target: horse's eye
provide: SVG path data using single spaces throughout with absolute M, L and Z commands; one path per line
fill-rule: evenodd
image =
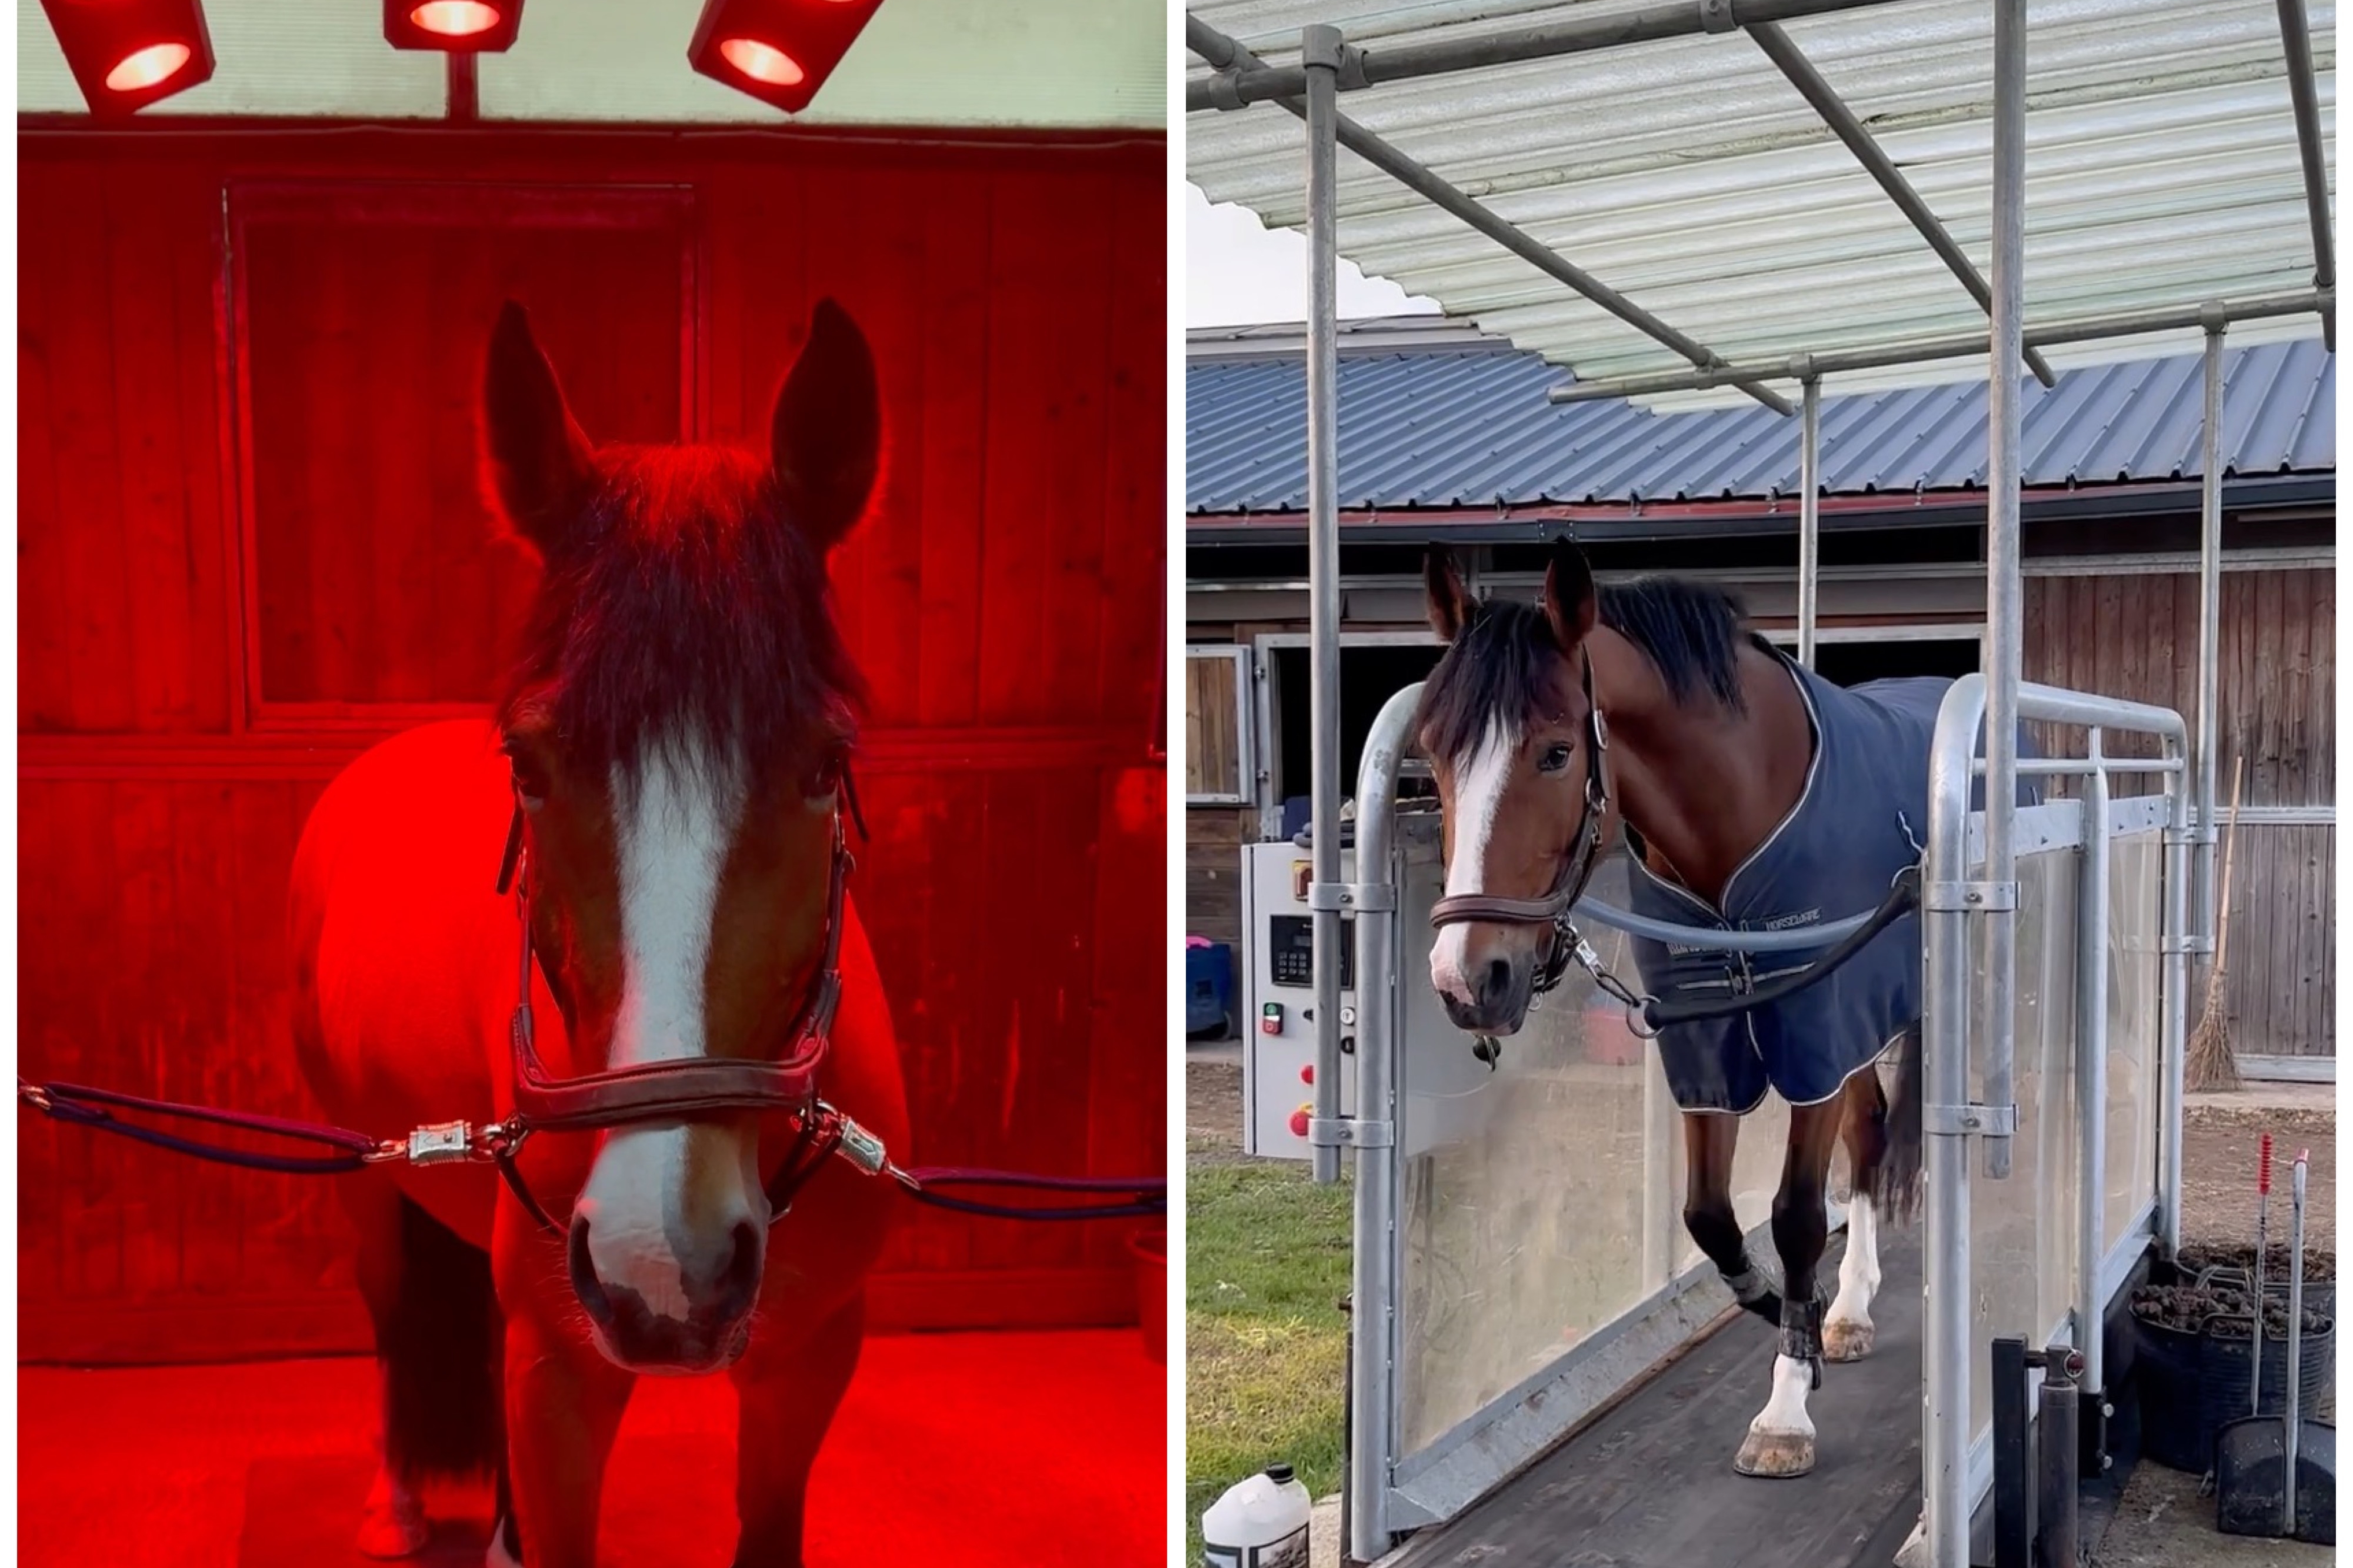
M 537 756 L 518 742 L 511 742 L 504 748 L 510 761 L 514 788 L 525 807 L 535 808 L 543 804 L 549 793 L 549 783 L 546 770 Z
M 1547 773 L 1556 773 L 1566 769 L 1570 760 L 1571 749 L 1567 744 L 1556 742 L 1546 751 L 1538 762 L 1539 771 Z
M 837 788 L 840 775 L 841 757 L 838 752 L 827 752 L 812 765 L 802 780 L 801 790 L 804 798 L 812 801 L 830 797 Z

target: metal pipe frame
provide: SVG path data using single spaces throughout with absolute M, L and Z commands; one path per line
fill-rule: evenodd
M 1388 1553 L 1392 1540 L 1388 1503 L 1396 1456 L 1397 1249 L 1394 1244 L 1397 1207 L 1395 1087 L 1401 1079 L 1393 1001 L 1396 933 L 1393 837 L 1398 779 L 1421 689 L 1418 683 L 1391 695 L 1375 719 L 1359 764 L 1356 851 L 1358 880 L 1366 889 L 1386 884 L 1392 892 L 1386 910 L 1366 909 L 1356 921 L 1356 1185 L 1354 1193 L 1351 1320 L 1355 1346 L 1348 1395 L 1351 1413 L 1345 1480 L 1349 1499 L 1347 1554 L 1354 1562 L 1373 1563 Z
M 1472 198 L 1373 132 L 1342 114 L 1336 118 L 1337 142 L 1381 172 L 1637 331 L 1705 370 L 1725 366 L 1721 356 L 1631 301 L 1525 231 Z M 1262 68 L 1257 57 L 1238 42 L 1188 13 L 1186 24 L 1187 47 L 1218 68 Z M 1794 410 L 1785 398 L 1757 382 L 1732 381 L 1759 404 L 1786 417 Z M 1272 100 L 1279 107 L 1304 120 L 1307 111 L 1303 99 L 1289 96 Z
M 2222 506 L 2221 487 L 2226 458 L 2224 447 L 2224 323 L 2216 320 L 2206 326 L 2203 352 L 2203 433 L 2200 489 L 2200 610 L 2197 675 L 2197 790 L 2194 847 L 2194 907 L 2198 932 L 2209 948 L 2219 932 L 2220 911 L 2215 870 L 2219 720 L 2219 652 Z
M 2105 1197 L 2110 927 L 2110 793 L 2100 728 L 2090 730 L 2087 759 L 2094 764 L 2085 777 L 2081 796 L 2084 823 L 2076 903 L 2075 1017 L 2078 1188 L 2074 1344 L 2084 1358 L 2084 1384 L 2096 1410 L 2107 1389 L 2104 1362 L 2102 1264 L 2105 1253 Z
M 1746 33 L 1851 152 L 1981 308 L 1991 311 L 1990 287 L 1928 205 L 1812 63 L 1777 24 L 1760 22 L 1748 25 Z M 2022 356 L 2027 366 L 2045 388 L 2055 384 L 2055 374 L 2040 353 L 2029 346 Z
M 2016 907 L 2014 820 L 2018 755 L 2016 703 L 2023 663 L 2020 508 L 2022 481 L 2022 405 L 2017 368 L 2022 348 L 2025 140 L 2026 0 L 1996 0 L 1994 16 L 1990 361 L 1988 374 L 1988 428 L 1986 802 L 1987 896 L 1978 905 L 1985 945 L 1985 1026 L 1989 1047 L 1987 1094 L 1995 1106 L 2012 1103 Z M 1983 1169 L 1989 1179 L 2007 1179 L 2012 1156 L 2008 1134 L 1997 1130 L 1984 1140 Z
M 1335 95 L 1340 35 L 1329 26 L 1312 25 L 1303 30 L 1304 58 L 1309 59 L 1306 177 L 1309 214 L 1309 313 L 1306 366 L 1311 603 L 1312 873 L 1312 976 L 1316 1012 L 1315 1127 L 1311 1128 L 1312 1176 L 1321 1184 L 1338 1180 L 1339 1144 L 1332 1139 L 1339 1110 L 1342 908 L 1339 539 L 1336 496 L 1336 209 Z
M 1346 50 L 1339 86 L 1353 89 L 1418 78 L 1460 72 L 1647 42 L 1728 31 L 1762 23 L 1782 22 L 1889 4 L 1893 0 L 1675 0 L 1641 10 L 1513 29 L 1480 37 L 1418 46 Z M 1303 67 L 1276 68 L 1261 65 L 1187 84 L 1186 111 L 1239 109 L 1256 102 L 1301 94 L 1305 85 Z
M 2305 0 L 2276 0 L 2293 110 L 2298 142 L 2315 256 L 2315 286 L 2322 290 L 2334 289 L 2334 253 L 2327 166 L 2322 141 L 2310 33 Z M 2323 314 L 2324 342 L 2331 353 L 2335 347 L 2333 310 Z
M 2161 331 L 2203 329 L 2216 310 L 2226 324 L 2333 310 L 2333 289 L 2320 289 L 2190 307 L 2176 307 L 2085 318 L 2023 331 L 2022 342 L 2036 347 L 2050 347 Z M 1746 380 L 1788 380 L 1788 360 L 1735 362 L 1721 373 L 1667 372 L 1584 381 L 1549 389 L 1548 401 L 1560 404 L 1707 390 Z M 1817 375 L 1892 368 L 1989 353 L 1991 332 L 1922 340 L 1907 345 L 1812 354 L 1803 358 Z
M 2014 1034 L 2009 1019 L 1972 1019 L 1977 998 L 1970 971 L 1972 910 L 1986 890 L 1970 879 L 1968 832 L 1980 728 L 1991 729 L 1989 680 L 1981 673 L 1957 679 L 1940 707 L 1931 753 L 1923 920 L 1925 1016 L 1923 1022 L 1925 1217 L 1923 1458 L 1924 1524 L 1929 1568 L 1968 1568 L 1970 1424 L 1968 1404 L 1971 1321 L 1969 1138 L 2015 1127 L 2016 1105 L 1993 1092 L 2010 1093 Z M 2179 1244 L 2180 1084 L 2187 1017 L 2186 969 L 2181 950 L 2188 911 L 2184 879 L 2189 810 L 2187 727 L 2179 713 L 2146 704 L 2021 682 L 2016 689 L 2013 719 L 2158 737 L 2166 763 L 2168 868 L 2161 946 L 2166 955 L 2161 1027 L 2167 1089 L 2161 1118 L 2159 1179 L 2168 1246 Z M 1985 1098 L 1971 1101 L 1968 1047 L 1974 1035 L 1985 1040 Z M 1988 784 L 1985 817 L 1989 849 L 1995 824 L 2014 816 L 2014 802 Z M 2133 760 L 2104 757 L 2099 771 L 2129 769 Z
M 1799 662 L 1810 668 L 1814 665 L 1818 612 L 1820 479 L 1820 384 L 1819 375 L 1809 374 L 1801 378 L 1801 412 L 1799 450 L 1800 500 L 1799 542 L 1797 630 Z

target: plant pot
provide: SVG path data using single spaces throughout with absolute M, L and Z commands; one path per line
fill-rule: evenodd
M 2219 1315 L 2209 1321 L 2200 1336 L 2200 1441 L 2199 1470 L 2211 1467 L 2214 1436 L 2224 1423 L 2253 1414 L 2283 1414 L 2286 1407 L 2287 1339 L 2284 1332 L 2266 1335 L 2262 1352 L 2260 1407 L 2250 1405 L 2253 1353 L 2246 1316 Z M 2333 1320 L 2318 1330 L 2306 1328 L 2299 1350 L 2299 1401 L 2308 1417 L 2328 1392 L 2333 1364 Z
M 2136 1375 L 2139 1390 L 2143 1452 L 2148 1458 L 2173 1468 L 2201 1474 L 2206 1465 L 2200 1455 L 2201 1437 L 2211 1450 L 2211 1432 L 2203 1426 L 2200 1401 L 2201 1333 L 2155 1322 L 2134 1314 Z
M 1131 1237 L 1128 1246 L 1134 1266 L 1139 1327 L 1148 1359 L 1166 1365 L 1167 1354 L 1166 1280 L 1166 1232 L 1152 1231 Z

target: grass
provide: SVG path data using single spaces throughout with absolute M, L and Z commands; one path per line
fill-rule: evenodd
M 1351 1184 L 1314 1185 L 1302 1163 L 1254 1163 L 1196 1165 L 1188 1172 L 1187 1195 L 1187 1511 L 1189 1560 L 1200 1560 L 1199 1516 L 1229 1485 L 1275 1462 L 1290 1463 L 1314 1497 L 1327 1496 L 1340 1485 L 1346 1321 L 1337 1304 L 1349 1289 Z

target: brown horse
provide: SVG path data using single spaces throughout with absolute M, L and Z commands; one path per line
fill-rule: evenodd
M 490 340 L 483 416 L 486 479 L 499 514 L 544 563 L 518 671 L 493 719 L 432 724 L 375 747 L 328 788 L 305 827 L 290 889 L 298 1046 L 305 1075 L 332 1118 L 374 1126 L 504 1118 L 516 1108 L 509 1029 L 522 993 L 548 1071 L 566 1077 L 649 1064 L 773 1060 L 795 1037 L 821 977 L 859 677 L 831 618 L 826 559 L 864 512 L 879 465 L 880 408 L 871 352 L 855 324 L 824 301 L 775 407 L 770 452 L 593 446 L 574 419 L 519 307 L 508 305 Z M 860 1354 L 864 1280 L 882 1247 L 891 1191 L 836 1161 L 818 1170 L 775 1226 L 766 1184 L 797 1151 L 791 1113 L 723 1112 L 532 1136 L 515 1164 L 532 1207 L 482 1165 L 379 1167 L 344 1180 L 383 1376 L 382 1464 L 359 1534 L 363 1552 L 401 1557 L 427 1543 L 420 1485 L 432 1474 L 493 1471 L 501 1501 L 489 1562 L 592 1568 L 604 1468 L 637 1374 L 728 1372 L 740 1395 L 738 1564 L 799 1564 L 808 1472 Z M 843 905 L 836 935 L 841 992 L 820 1079 L 824 1096 L 895 1147 L 906 1138 L 904 1094 L 886 999 L 855 910 Z M 497 889 L 511 825 L 517 825 L 527 927 Z
M 1581 552 L 1565 541 L 1555 547 L 1540 606 L 1472 599 L 1447 555 L 1433 552 L 1426 572 L 1430 622 L 1449 649 L 1425 688 L 1415 727 L 1433 767 L 1445 816 L 1446 894 L 1464 908 L 1440 926 L 1430 956 L 1431 980 L 1457 1026 L 1492 1038 L 1517 1031 L 1538 986 L 1567 960 L 1545 903 L 1573 900 L 1599 846 L 1624 827 L 1636 848 L 1638 895 L 1648 885 L 1679 923 L 1749 923 L 1750 910 L 1729 904 L 1808 826 L 1828 838 L 1844 886 L 1813 892 L 1800 924 L 1873 908 L 1911 855 L 1897 798 L 1855 805 L 1828 792 L 1830 748 L 1855 746 L 1845 727 L 1863 726 L 1865 749 L 1906 751 L 1916 730 L 1919 804 L 1909 820 L 1925 824 L 1926 729 L 1914 721 L 1942 683 L 1904 682 L 1886 703 L 1830 687 L 1755 637 L 1728 596 L 1703 584 L 1657 577 L 1599 591 Z M 1853 1042 L 1825 1057 L 1790 1018 L 1736 1020 L 1687 1037 L 1670 1026 L 1658 1045 L 1684 1122 L 1687 1164 L 1686 1228 L 1744 1305 L 1780 1331 L 1771 1394 L 1735 1459 L 1742 1473 L 1788 1478 L 1811 1469 L 1816 1446 L 1806 1404 L 1823 1359 L 1857 1360 L 1872 1349 L 1877 1218 L 1908 1210 L 1918 1173 L 1916 1048 L 1900 1053 L 1905 1070 L 1892 1103 L 1871 1065 L 1915 1031 L 1918 1016 L 1917 920 L 1909 917 L 1863 947 L 1868 958 L 1809 989 L 1805 1026 Z M 1790 1102 L 1788 1152 L 1770 1215 L 1781 1289 L 1751 1266 L 1729 1188 L 1739 1121 L 1770 1086 Z M 1826 1183 L 1835 1144 L 1844 1140 L 1855 1187 L 1836 1296 L 1823 1311 L 1815 1277 L 1827 1240 Z M 1736 988 L 1750 975 L 1736 956 L 1699 954 L 1716 973 L 1688 987 Z M 1647 985 L 1665 995 L 1661 975 L 1690 956 L 1636 944 Z M 1849 908 L 1847 887 L 1874 889 Z

